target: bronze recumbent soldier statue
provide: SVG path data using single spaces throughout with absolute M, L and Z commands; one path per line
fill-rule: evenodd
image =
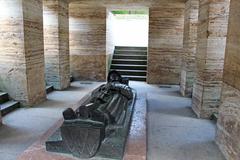
M 128 86 L 128 80 L 122 78 L 119 72 L 113 71 L 108 74 L 108 83 L 101 86 L 94 90 L 84 103 L 75 111 L 70 108 L 66 109 L 63 113 L 64 121 L 59 130 L 53 135 L 49 139 L 46 143 L 46 148 L 48 151 L 64 153 L 70 154 L 76 157 L 83 158 L 90 158 L 95 157 L 113 159 L 121 159 L 123 155 L 125 143 L 128 133 L 136 95 L 133 89 Z

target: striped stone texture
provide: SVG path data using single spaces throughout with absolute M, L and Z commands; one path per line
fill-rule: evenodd
M 240 53 L 240 30 L 239 32 L 240 24 L 239 20 L 240 16 L 240 0 L 231 0 L 229 19 L 229 25 L 226 50 L 225 61 L 223 79 L 224 83 L 223 85 L 221 102 L 219 114 L 219 119 L 217 125 L 217 135 L 216 140 L 219 147 L 224 154 L 227 160 L 240 160 L 240 137 L 239 139 L 240 133 Z
M 196 58 L 197 64 L 197 71 L 196 82 L 194 83 L 193 94 L 193 98 L 192 107 L 198 117 L 205 118 L 209 118 L 213 113 L 218 112 L 220 102 L 221 88 L 222 84 L 223 68 L 225 51 L 227 30 L 228 25 L 229 4 L 229 0 L 200 0 L 199 14 L 198 37 Z
M 181 73 L 181 77 L 180 90 L 182 95 L 185 96 L 189 97 L 192 95 L 193 85 L 195 79 L 196 69 L 196 63 L 195 59 L 197 43 L 197 32 L 198 16 L 199 4 L 199 0 L 189 0 L 186 2 L 185 9 L 185 13 L 184 30 L 183 51 L 182 64 Z
M 106 65 L 107 67 L 106 56 L 106 7 L 99 7 L 83 6 L 77 3 L 70 3 L 69 8 L 70 22 L 70 65 L 71 73 L 75 79 L 84 80 L 97 80 L 101 81 L 106 79 Z
M 114 50 L 115 47 L 114 42 L 114 22 L 113 24 L 114 19 L 114 15 L 112 14 L 110 9 L 108 9 L 107 12 L 107 21 L 106 28 L 107 26 L 106 35 L 106 48 L 107 58 L 106 56 L 107 60 L 107 73 L 110 69 L 110 67 L 111 63 Z
M 82 5 L 87 6 L 100 6 L 111 7 L 116 8 L 114 7 L 119 7 L 119 9 L 126 8 L 131 9 L 140 7 L 144 7 L 161 6 L 166 5 L 169 3 L 184 3 L 187 1 L 185 0 L 68 0 L 70 3 L 75 2 L 76 2 Z
M 66 1 L 58 0 L 43 0 L 43 8 L 44 30 L 44 45 L 45 67 L 45 77 L 47 85 L 52 85 L 56 89 L 61 90 L 67 88 L 70 84 L 70 73 L 69 50 L 69 25 L 68 8 L 68 4 Z
M 149 39 L 148 58 L 147 83 L 170 84 L 180 84 L 181 60 L 183 44 L 183 39 L 184 17 L 184 7 L 185 7 L 184 3 L 174 3 L 167 3 L 159 6 L 149 7 Z
M 31 106 L 44 100 L 46 96 L 45 90 L 44 73 L 44 62 L 43 31 L 42 0 L 30 0 L 26 1 L 18 0 L 1 0 L 0 3 L 0 49 L 0 90 L 4 91 L 9 93 L 10 97 L 18 101 L 27 106 Z

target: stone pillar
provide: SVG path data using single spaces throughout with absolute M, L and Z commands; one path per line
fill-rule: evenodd
M 197 72 L 196 81 L 194 82 L 192 107 L 198 117 L 205 118 L 209 118 L 213 113 L 218 112 L 218 108 L 220 103 L 220 98 L 222 83 L 223 70 L 225 50 L 228 19 L 229 7 L 229 0 L 200 0 L 199 13 L 198 37 L 196 58 L 197 66 Z
M 106 76 L 107 65 L 106 56 L 106 8 L 101 6 L 86 6 L 79 2 L 73 2 L 69 4 L 70 28 L 70 69 L 74 79 L 83 80 L 106 81 Z
M 70 73 L 69 50 L 69 27 L 68 6 L 68 2 L 61 0 L 43 0 L 43 10 L 44 32 L 44 45 L 45 65 L 45 69 L 46 81 L 47 85 L 52 85 L 55 89 L 60 90 L 67 88 L 70 84 Z
M 193 84 L 195 79 L 196 69 L 196 63 L 195 59 L 197 42 L 197 32 L 198 16 L 199 4 L 199 0 L 188 0 L 186 3 L 185 7 L 185 11 L 184 32 L 183 48 L 184 53 L 182 59 L 181 79 L 180 84 L 180 90 L 182 95 L 184 96 L 191 97 L 193 88 Z
M 7 92 L 14 100 L 20 101 L 23 105 L 30 106 L 36 104 L 45 100 L 46 95 L 45 91 L 44 60 L 43 31 L 42 0 L 0 0 L 0 74 L 0 90 Z
M 167 2 L 166 4 L 162 4 L 159 6 L 154 6 L 149 8 L 149 39 L 148 58 L 147 81 L 148 83 L 161 84 L 179 84 L 180 82 L 181 62 L 183 43 L 184 16 L 184 7 L 185 7 L 184 3 L 177 2 L 175 3 Z
M 229 23 L 227 41 L 225 60 L 223 79 L 223 85 L 221 101 L 217 126 L 217 134 L 216 141 L 219 147 L 224 154 L 227 160 L 238 160 L 240 157 L 240 137 L 239 139 L 240 133 L 240 44 L 240 20 L 239 22 L 240 16 L 240 0 L 231 0 L 229 19 Z
M 2 120 L 1 111 L 0 114 L 0 127 L 2 124 Z

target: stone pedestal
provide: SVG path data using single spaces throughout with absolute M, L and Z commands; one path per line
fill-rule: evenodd
M 185 7 L 185 11 L 184 32 L 184 37 L 183 44 L 184 44 L 183 48 L 182 66 L 181 73 L 180 90 L 182 95 L 184 96 L 191 97 L 193 88 L 193 84 L 195 79 L 196 71 L 196 63 L 195 59 L 197 42 L 197 32 L 198 16 L 199 4 L 199 0 L 188 0 L 186 3 Z
M 135 110 L 133 114 L 131 127 L 130 128 L 129 135 L 126 143 L 125 152 L 123 159 L 124 160 L 147 160 L 147 106 L 146 95 L 139 95 L 137 101 L 136 100 Z
M 197 69 L 197 73 L 196 82 L 194 83 L 192 108 L 199 117 L 204 118 L 209 118 L 213 113 L 218 112 L 218 108 L 220 103 L 220 97 L 222 81 L 223 69 L 225 51 L 228 22 L 229 4 L 229 0 L 223 0 L 219 1 L 211 0 L 200 0 L 199 13 L 199 19 L 197 43 L 197 51 L 196 55 Z
M 135 103 L 135 106 L 132 118 L 132 122 L 130 127 L 130 131 L 126 144 L 125 151 L 123 159 L 126 160 L 146 160 L 147 152 L 147 129 L 146 123 L 147 113 L 146 96 L 142 95 L 143 96 L 138 96 L 138 97 Z M 61 154 L 49 152 L 46 151 L 45 143 L 50 136 L 62 125 L 63 121 L 63 119 L 61 119 L 52 127 L 36 142 L 26 150 L 23 154 L 19 156 L 17 160 L 72 160 L 76 160 L 77 158 L 65 154 Z M 82 99 L 82 100 L 78 102 L 79 103 L 71 107 L 74 109 L 78 108 L 90 95 L 90 94 L 86 96 Z M 99 158 L 91 158 L 91 160 L 111 160 L 113 159 Z
M 44 30 L 44 47 L 45 65 L 45 69 L 46 81 L 47 85 L 52 85 L 56 89 L 61 90 L 67 88 L 70 84 L 70 73 L 69 50 L 69 27 L 68 6 L 68 2 L 60 0 L 43 0 L 43 8 Z
M 25 1 L 19 0 L 2 0 L 0 3 L 0 32 L 1 36 L 0 43 L 0 89 L 5 92 L 6 92 L 15 100 L 20 101 L 24 105 L 31 106 L 44 100 L 46 96 L 45 90 L 44 65 L 43 37 L 42 0 L 29 0 Z
M 224 70 L 223 80 L 224 84 L 223 85 L 221 102 L 218 121 L 217 126 L 217 134 L 216 141 L 219 147 L 224 154 L 227 160 L 238 160 L 240 157 L 240 137 L 239 139 L 240 131 L 240 53 L 240 30 L 239 32 L 240 24 L 239 20 L 240 16 L 240 0 L 231 0 L 230 10 L 229 17 L 229 24 L 227 40 L 226 52 Z

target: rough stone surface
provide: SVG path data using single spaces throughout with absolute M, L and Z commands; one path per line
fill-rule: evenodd
M 106 48 L 107 58 L 106 56 L 107 60 L 106 59 L 107 63 L 107 71 L 111 70 L 110 69 L 110 65 L 111 65 L 112 58 L 114 51 L 115 46 L 114 43 L 114 25 L 113 20 L 114 22 L 114 16 L 111 12 L 111 9 L 108 9 L 107 12 L 107 19 L 106 28 L 107 26 L 106 33 Z
M 70 65 L 71 73 L 75 79 L 86 80 L 106 80 L 106 65 L 107 67 L 106 56 L 106 7 L 98 7 L 84 6 L 77 3 L 70 3 L 69 8 L 70 22 Z
M 134 109 L 135 110 L 132 118 L 132 122 L 129 133 L 128 138 L 126 144 L 125 151 L 124 155 L 123 160 L 146 160 L 147 158 L 147 102 L 146 98 L 147 98 L 145 94 L 138 94 L 138 99 L 136 102 Z
M 209 118 L 213 113 L 218 112 L 218 109 L 220 102 L 221 87 L 222 83 L 223 69 L 225 51 L 227 30 L 228 25 L 229 4 L 229 0 L 199 0 L 199 17 L 198 34 L 197 51 L 196 55 L 197 67 L 197 71 L 196 82 L 194 83 L 193 94 L 193 102 L 192 107 L 195 112 L 199 117 L 204 118 Z
M 199 4 L 199 0 L 189 0 L 186 2 L 185 9 L 185 13 L 184 30 L 183 51 L 184 53 L 182 59 L 181 79 L 180 88 L 181 94 L 184 96 L 190 97 L 192 94 L 193 84 L 195 79 L 196 69 L 196 63 L 195 59 L 197 42 L 197 32 L 198 16 Z
M 55 89 L 59 89 L 59 90 L 67 88 L 70 84 L 70 79 L 69 44 L 69 26 L 68 9 L 68 5 L 67 1 L 55 0 L 43 0 L 43 8 L 44 30 L 44 47 L 45 65 L 45 69 L 46 81 L 47 85 L 52 85 Z
M 223 79 L 224 84 L 223 85 L 219 118 L 217 128 L 217 135 L 216 139 L 217 143 L 224 154 L 227 160 L 240 160 L 240 141 L 239 137 L 240 133 L 240 78 L 240 54 L 239 56 L 240 48 L 239 46 L 240 42 L 240 31 L 239 33 L 240 23 L 239 19 L 240 15 L 240 0 L 231 0 L 230 10 L 229 17 L 229 27 L 228 31 L 225 61 Z
M 0 3 L 0 33 L 1 37 L 0 42 L 0 89 L 3 91 L 8 92 L 11 98 L 21 102 L 24 105 L 30 106 L 34 104 L 38 103 L 44 100 L 46 96 L 45 90 L 44 71 L 43 31 L 42 1 L 38 0 L 27 0 L 29 1 L 16 0 L 6 1 L 2 0 Z
M 225 156 L 227 160 L 238 160 L 240 157 L 240 141 L 239 137 L 240 133 L 240 105 L 239 107 L 240 101 L 240 91 L 229 85 L 225 83 L 223 85 L 222 100 L 221 98 L 222 101 L 219 112 L 219 116 L 218 120 L 217 127 L 216 141 L 219 147 Z
M 183 44 L 183 39 L 184 17 L 184 7 L 185 7 L 184 3 L 167 3 L 167 4 L 151 7 L 149 9 L 149 37 L 148 60 L 148 64 L 147 83 L 174 84 L 180 84 L 180 76 L 181 60 Z

